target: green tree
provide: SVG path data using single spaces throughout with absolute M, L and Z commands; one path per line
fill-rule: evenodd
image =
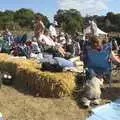
M 12 26 L 14 21 L 14 12 L 9 10 L 4 11 L 6 12 L 0 12 L 0 25 L 1 29 L 4 29 L 6 27 Z
M 80 31 L 81 33 L 83 26 L 83 19 L 80 13 L 80 12 L 75 9 L 71 9 L 69 10 L 58 10 L 56 16 L 55 14 L 54 18 L 58 23 L 59 26 L 62 27 L 63 30 L 68 33 L 73 34 L 77 31 Z
M 31 28 L 32 26 L 32 21 L 34 18 L 34 13 L 31 9 L 27 9 L 23 8 L 18 10 L 15 12 L 14 19 L 14 21 L 20 25 L 20 26 L 24 28 L 24 27 Z

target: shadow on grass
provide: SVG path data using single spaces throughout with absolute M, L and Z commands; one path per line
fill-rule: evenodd
M 57 94 L 54 94 L 50 92 L 39 91 L 35 90 L 35 87 L 34 89 L 35 86 L 31 87 L 33 86 L 29 86 L 26 84 L 25 83 L 23 80 L 21 83 L 15 82 L 12 86 L 18 91 L 24 94 L 25 95 L 29 95 L 35 97 L 46 98 L 50 98 L 55 99 L 53 98 L 57 99 L 61 97 L 57 96 Z
M 74 91 L 73 92 L 73 98 L 76 102 L 76 103 L 79 107 L 80 108 L 86 109 L 85 108 L 82 104 L 81 101 L 81 99 L 84 93 L 83 92 L 83 86 L 85 82 L 83 74 L 77 74 L 76 77 L 76 82 L 75 80 L 76 86 L 76 87 Z
M 109 88 L 111 87 L 107 87 L 103 89 L 102 92 L 102 99 L 110 100 L 114 100 L 120 97 L 120 87 L 115 87 Z

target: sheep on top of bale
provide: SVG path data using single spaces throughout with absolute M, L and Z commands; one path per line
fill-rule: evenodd
M 43 97 L 59 97 L 67 95 L 71 95 L 71 94 L 75 87 L 75 77 L 72 73 L 68 72 L 53 73 L 49 72 L 44 72 L 40 70 L 40 65 L 33 60 L 29 60 L 20 58 L 11 57 L 10 55 L 0 53 L 0 70 L 3 71 L 8 72 L 12 75 L 14 79 L 14 84 L 12 85 L 16 88 L 17 87 L 22 87 L 27 88 L 36 95 L 36 94 Z

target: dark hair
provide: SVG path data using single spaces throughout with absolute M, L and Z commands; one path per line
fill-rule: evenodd
M 49 34 L 49 30 L 47 29 L 45 29 L 44 32 L 44 34 Z
M 36 14 L 35 16 L 35 20 L 42 20 L 42 17 L 40 15 Z

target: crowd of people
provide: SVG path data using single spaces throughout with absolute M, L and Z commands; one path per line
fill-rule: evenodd
M 65 33 L 62 31 L 57 31 L 56 28 L 57 24 L 56 22 L 52 23 L 49 27 L 49 29 L 45 28 L 45 26 L 40 16 L 36 16 L 35 18 L 34 27 L 34 35 L 30 37 L 26 34 L 19 36 L 14 37 L 11 32 L 7 29 L 1 34 L 1 52 L 6 52 L 12 55 L 17 56 L 25 56 L 28 58 L 33 58 L 37 59 L 40 63 L 47 63 L 51 64 L 51 62 L 60 66 L 73 67 L 75 63 L 74 62 L 69 60 L 69 59 L 73 57 L 80 56 L 81 52 L 81 42 L 79 41 L 82 41 L 80 36 L 78 32 L 76 32 L 76 35 L 72 36 L 67 33 Z
M 83 72 L 84 67 L 83 67 L 87 58 L 86 57 L 86 51 L 91 51 L 89 50 L 98 51 L 103 51 L 108 49 L 109 47 L 111 50 L 110 56 L 107 62 L 120 63 L 120 57 L 119 52 L 120 50 L 118 45 L 117 42 L 108 36 L 100 37 L 93 34 L 87 34 L 85 35 L 85 39 L 83 40 L 84 37 L 78 32 L 74 33 L 76 34 L 71 36 L 71 35 L 62 31 L 57 31 L 56 28 L 57 24 L 56 22 L 52 23 L 49 27 L 49 29 L 46 28 L 40 16 L 36 16 L 35 18 L 34 27 L 34 33 L 31 37 L 26 34 L 22 36 L 18 36 L 14 37 L 11 32 L 7 29 L 1 34 L 0 35 L 0 51 L 2 52 L 6 52 L 12 55 L 17 56 L 24 56 L 29 59 L 32 58 L 37 59 L 38 63 L 42 64 L 42 69 L 44 70 L 48 70 L 57 72 L 62 70 L 63 71 L 70 70 L 76 72 Z M 87 91 L 88 96 L 94 96 L 95 93 L 97 96 L 97 90 L 99 93 L 99 98 L 101 94 L 100 88 L 101 82 L 99 82 L 99 84 L 95 83 L 99 81 L 99 80 L 95 75 L 91 80 L 92 83 L 89 83 L 89 86 L 87 86 L 86 90 L 90 89 L 91 90 Z M 95 90 L 94 92 L 92 86 L 96 85 L 94 86 L 98 85 Z M 82 100 L 86 101 L 86 98 Z M 117 51 L 117 54 L 114 52 Z M 100 62 L 102 61 L 98 61 L 96 62 Z
M 98 50 L 102 48 L 101 46 L 111 40 L 107 37 L 103 39 L 100 38 L 95 36 L 96 35 L 87 35 L 85 36 L 85 40 L 83 40 L 83 36 L 78 32 L 74 33 L 76 34 L 71 36 L 71 35 L 62 31 L 57 31 L 56 29 L 57 23 L 56 21 L 49 26 L 49 29 L 47 29 L 42 21 L 42 20 L 41 16 L 37 15 L 36 14 L 34 25 L 34 35 L 30 37 L 26 34 L 25 34 L 22 36 L 20 36 L 14 37 L 11 32 L 7 29 L 2 33 L 0 38 L 1 52 L 7 52 L 15 56 L 25 56 L 28 58 L 35 58 L 39 60 L 41 62 L 45 61 L 49 63 L 52 63 L 49 61 L 55 61 L 56 57 L 60 62 L 62 58 L 62 60 L 61 64 L 67 64 L 63 66 L 66 66 L 67 68 L 70 64 L 72 68 L 74 65 L 74 63 L 71 65 L 71 61 L 68 59 L 78 56 L 81 58 L 83 57 L 84 49 L 89 43 L 90 41 L 92 49 L 94 49 Z M 120 59 L 118 55 L 116 55 L 112 50 L 111 59 L 114 61 L 120 63 Z M 114 43 L 115 49 L 120 49 L 116 47 L 115 41 Z

